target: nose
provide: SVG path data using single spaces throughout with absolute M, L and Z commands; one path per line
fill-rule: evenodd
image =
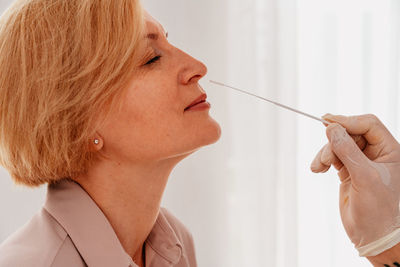
M 186 85 L 194 83 L 197 83 L 200 79 L 206 75 L 208 70 L 207 69 L 206 65 L 200 61 L 181 51 L 182 54 L 184 58 L 183 60 L 185 63 L 181 65 L 181 70 L 179 76 L 180 83 Z

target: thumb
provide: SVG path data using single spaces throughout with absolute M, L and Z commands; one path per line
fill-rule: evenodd
M 350 174 L 354 177 L 355 172 L 359 172 L 361 168 L 361 170 L 368 170 L 371 166 L 370 161 L 366 156 L 360 149 L 351 136 L 347 133 L 346 129 L 339 124 L 335 123 L 328 125 L 326 133 L 331 145 L 333 151 L 336 155 L 346 167 Z

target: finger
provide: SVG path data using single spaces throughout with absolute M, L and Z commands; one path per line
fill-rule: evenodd
M 343 164 L 334 153 L 332 149 L 331 144 L 329 144 L 323 148 L 321 156 L 321 160 L 322 164 L 326 166 L 330 166 L 332 165 L 336 168 L 334 169 L 340 170 L 343 166 Z M 356 143 L 358 147 L 362 150 L 366 147 L 367 142 L 366 142 L 365 138 L 359 135 L 355 135 L 351 136 Z
M 368 143 L 366 139 L 361 135 L 351 135 L 351 136 L 357 145 L 360 149 L 361 150 L 363 151 L 366 147 Z
M 351 136 L 356 143 L 360 150 L 364 150 L 367 144 L 367 142 L 363 136 L 358 135 L 358 136 L 353 135 Z M 333 151 L 331 152 L 335 155 L 336 159 L 333 163 L 334 166 L 336 170 L 342 170 L 342 168 L 348 173 L 343 175 L 347 176 L 343 178 L 347 178 L 348 174 L 349 175 L 346 168 L 343 168 L 344 165 L 343 164 L 337 157 L 334 153 Z M 339 176 L 342 180 L 342 176 L 341 178 L 339 173 Z
M 338 169 L 343 165 L 336 155 L 335 155 L 333 151 L 330 143 L 328 143 L 324 148 L 321 155 L 321 161 L 325 166 L 329 166 L 334 165 L 335 168 Z
M 322 173 L 327 172 L 330 168 L 331 164 L 332 165 L 336 168 L 334 169 L 340 170 L 343 166 L 343 164 L 334 153 L 332 149 L 330 142 L 321 149 L 313 161 L 311 165 L 311 170 L 316 173 Z M 366 139 L 359 135 L 357 136 L 351 136 L 354 140 L 360 149 L 362 150 L 365 148 L 367 141 L 366 143 Z
M 338 162 L 337 163 L 333 163 L 334 166 L 336 170 L 339 170 L 344 166 L 342 162 L 338 159 Z
M 342 169 L 341 167 L 338 173 L 338 177 L 339 176 L 341 182 L 343 182 L 349 179 L 350 177 L 350 175 L 346 167 L 343 164 Z
M 311 168 L 312 172 L 316 173 L 325 172 L 329 170 L 330 166 L 324 165 L 321 160 L 321 156 L 324 150 L 328 145 L 327 143 L 321 150 L 320 150 L 313 161 L 311 165 Z
M 338 123 L 346 129 L 349 134 L 356 135 L 360 135 L 364 136 L 368 144 L 374 145 L 386 142 L 397 143 L 396 139 L 392 135 L 389 131 L 378 118 L 374 115 L 369 114 L 365 115 L 357 116 L 348 116 L 334 115 L 328 114 L 322 117 L 322 118 L 329 122 Z
M 350 174 L 352 174 L 352 171 L 358 171 L 361 169 L 366 169 L 370 167 L 369 160 L 360 149 L 356 143 L 341 125 L 336 123 L 333 123 L 327 127 L 326 133 L 331 145 L 333 151 L 339 159 L 346 167 Z

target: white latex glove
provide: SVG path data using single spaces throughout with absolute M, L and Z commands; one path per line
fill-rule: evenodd
M 322 117 L 331 123 L 327 128 L 326 133 L 330 143 L 323 147 L 314 160 L 311 167 L 313 172 L 326 172 L 332 164 L 339 171 L 338 175 L 341 181 L 340 190 L 340 210 L 342 222 L 349 237 L 359 251 L 360 256 L 374 256 L 400 243 L 400 145 L 382 123 L 373 115 L 353 116 L 349 117 L 328 115 Z

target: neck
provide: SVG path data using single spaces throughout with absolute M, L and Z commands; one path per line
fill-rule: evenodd
M 125 166 L 120 163 L 100 162 L 93 165 L 88 173 L 75 179 L 88 193 L 100 208 L 108 219 L 126 252 L 132 257 L 136 264 L 140 266 L 144 266 L 143 251 L 144 243 L 152 228 L 157 218 L 161 203 L 163 193 L 170 174 L 177 161 L 170 160 L 151 164 L 134 165 L 130 163 Z

